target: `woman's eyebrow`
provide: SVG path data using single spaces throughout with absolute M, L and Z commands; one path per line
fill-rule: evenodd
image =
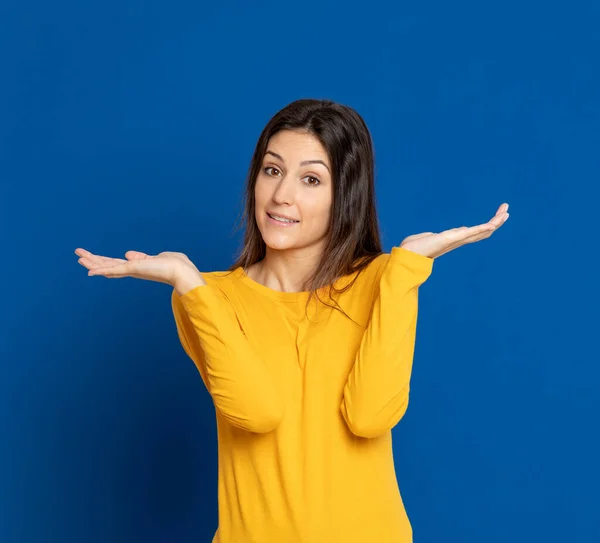
M 311 164 L 317 164 L 315 163 L 321 164 L 327 168 L 329 172 L 330 171 L 329 167 L 321 160 L 308 160 L 300 162 L 300 166 Z M 279 155 L 273 151 L 267 150 L 265 154 L 270 154 L 274 156 L 283 162 L 284 162 L 283 158 Z

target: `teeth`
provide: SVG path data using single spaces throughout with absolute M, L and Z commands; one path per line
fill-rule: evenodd
M 277 216 L 269 214 L 270 217 L 281 222 L 291 223 L 298 222 L 293 220 L 287 219 Z

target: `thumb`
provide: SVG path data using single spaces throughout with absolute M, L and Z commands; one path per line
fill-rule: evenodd
M 126 259 L 129 260 L 139 260 L 148 258 L 148 256 L 150 256 L 145 253 L 137 251 L 127 251 L 125 254 Z

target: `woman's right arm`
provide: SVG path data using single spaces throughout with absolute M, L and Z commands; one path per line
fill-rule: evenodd
M 284 403 L 279 389 L 268 368 L 251 347 L 241 327 L 231 302 L 219 288 L 205 282 L 200 272 L 185 254 L 178 252 L 162 252 L 157 255 L 151 255 L 138 251 L 126 251 L 126 259 L 106 257 L 94 254 L 81 247 L 74 251 L 80 257 L 78 263 L 89 270 L 87 275 L 97 275 L 112 278 L 130 277 L 169 284 L 174 288 L 172 292 L 172 306 L 180 339 L 184 349 L 197 366 L 219 414 L 232 425 L 252 432 L 265 433 L 277 428 L 283 416 Z
M 267 367 L 250 345 L 241 327 L 231 302 L 219 288 L 203 281 L 195 286 L 190 282 L 187 287 L 178 285 L 172 292 L 172 308 L 182 346 L 197 367 L 218 413 L 232 425 L 251 432 L 264 433 L 274 430 L 283 418 L 284 405 L 280 390 Z

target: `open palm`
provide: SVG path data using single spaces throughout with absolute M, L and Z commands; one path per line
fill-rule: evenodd
M 496 213 L 492 219 L 486 223 L 470 227 L 463 226 L 438 233 L 428 232 L 409 236 L 403 240 L 400 246 L 406 249 L 430 258 L 436 258 L 461 246 L 483 240 L 490 237 L 496 230 L 502 226 L 509 216 L 507 203 L 503 203 L 498 209 Z
M 88 276 L 99 275 L 110 278 L 130 277 L 165 283 L 174 286 L 178 273 L 185 268 L 194 270 L 199 274 L 200 272 L 185 254 L 176 252 L 162 252 L 157 255 L 150 255 L 137 251 L 126 251 L 125 259 L 100 256 L 81 248 L 77 248 L 74 253 L 80 257 L 78 261 L 81 265 L 88 269 Z

